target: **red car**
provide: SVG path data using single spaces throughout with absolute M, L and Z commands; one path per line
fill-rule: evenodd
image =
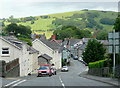
M 40 67 L 38 71 L 38 77 L 41 76 L 45 75 L 52 76 L 51 67 L 49 64 L 42 64 L 44 65 L 40 65 Z

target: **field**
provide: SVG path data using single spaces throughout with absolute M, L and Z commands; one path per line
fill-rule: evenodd
M 89 12 L 90 13 L 96 13 L 96 11 L 99 15 L 99 17 L 93 19 L 97 22 L 97 23 L 104 27 L 103 30 L 111 31 L 113 26 L 111 25 L 105 25 L 100 23 L 100 19 L 103 18 L 107 18 L 105 17 L 109 18 L 114 19 L 117 17 L 117 12 L 107 11 L 100 11 L 94 10 L 90 10 L 88 11 L 76 11 L 70 12 L 60 13 L 47 15 L 49 17 L 47 18 L 41 18 L 40 16 L 36 16 L 36 18 L 39 20 L 35 20 L 33 25 L 32 23 L 31 25 L 31 21 L 21 22 L 16 24 L 21 24 L 26 26 L 30 26 L 32 31 L 35 31 L 33 32 L 37 34 L 41 34 L 45 33 L 46 37 L 49 38 L 50 38 L 57 26 L 55 24 L 51 24 L 53 23 L 51 22 L 57 18 L 66 20 L 70 19 L 65 17 L 69 17 L 72 16 L 77 13 L 81 14 L 85 14 Z M 6 26 L 12 22 L 5 21 L 4 23 Z M 82 20 L 82 18 L 76 18 L 78 19 L 74 19 L 74 21 Z M 92 29 L 87 29 L 90 30 L 91 32 L 95 31 Z M 46 15 L 42 15 L 45 16 L 46 16 Z M 19 19 L 21 18 L 16 18 Z M 60 26 L 62 26 L 61 24 Z

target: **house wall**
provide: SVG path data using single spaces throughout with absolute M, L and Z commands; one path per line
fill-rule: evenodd
M 71 53 L 73 56 L 74 52 L 74 47 L 75 46 L 71 45 Z
M 39 57 L 38 60 L 38 64 L 40 65 L 44 64 L 48 64 L 47 60 L 42 57 Z
M 23 44 L 23 48 L 19 49 L 16 47 L 3 40 L 0 38 L 0 60 L 3 60 L 7 63 L 14 60 L 18 58 L 19 60 L 20 74 L 20 76 L 27 76 L 29 72 L 30 74 L 34 68 L 35 69 L 36 68 L 37 70 L 38 64 L 38 54 L 37 53 L 31 54 L 30 55 L 28 50 L 27 52 L 27 45 L 25 44 Z M 2 48 L 4 47 L 8 47 L 9 49 L 9 55 L 4 55 L 3 57 L 2 52 Z
M 54 63 L 56 68 L 57 69 L 61 68 L 61 60 L 62 56 L 61 58 L 62 54 L 57 52 L 59 51 L 57 50 L 53 50 L 49 47 L 47 46 L 39 40 L 35 40 L 37 41 L 33 41 L 33 48 L 34 48 L 40 52 L 39 56 L 43 54 L 46 54 L 53 58 L 51 61 L 51 64 Z
M 32 65 L 33 59 L 33 55 L 28 53 L 30 52 L 26 50 L 28 49 L 27 48 L 26 44 L 23 44 L 22 55 L 22 59 L 20 59 L 20 76 L 26 76 L 30 73 L 32 72 L 32 67 L 33 63 Z
M 69 58 L 68 57 L 70 56 L 70 52 L 68 50 L 64 49 L 63 52 L 63 58 L 62 56 L 63 60 L 67 59 L 67 62 L 69 62 Z
M 20 60 L 20 54 L 21 56 L 20 51 L 20 50 L 12 45 L 4 41 L 0 38 L 0 60 L 3 60 L 7 62 L 5 63 L 7 63 L 15 59 L 19 58 Z M 9 49 L 9 55 L 2 55 L 2 48 L 5 48 L 3 47 L 8 47 Z
M 57 52 L 59 51 L 54 51 L 53 60 L 52 61 L 54 64 L 56 68 L 56 69 L 60 69 L 61 67 L 61 65 L 62 53 Z
M 31 55 L 33 56 L 32 58 L 33 62 L 32 60 L 32 70 L 36 72 L 39 65 L 38 64 L 38 53 L 35 53 Z
M 83 50 L 82 52 L 82 50 L 78 49 L 78 57 L 81 57 L 82 55 Z
M 38 40 L 33 43 L 33 48 L 34 48 L 40 52 L 39 55 L 40 56 L 43 54 L 47 54 L 52 57 L 53 57 L 53 53 L 52 55 L 53 51 L 52 53 L 53 50 L 49 48 L 44 44 L 40 41 Z M 39 47 L 38 48 L 38 46 L 39 46 Z

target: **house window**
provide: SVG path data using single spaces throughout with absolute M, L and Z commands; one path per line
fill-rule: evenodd
M 2 55 L 9 55 L 9 48 L 2 48 Z

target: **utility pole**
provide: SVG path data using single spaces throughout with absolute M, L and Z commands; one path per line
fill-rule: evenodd
M 113 76 L 115 76 L 115 28 L 113 31 Z

